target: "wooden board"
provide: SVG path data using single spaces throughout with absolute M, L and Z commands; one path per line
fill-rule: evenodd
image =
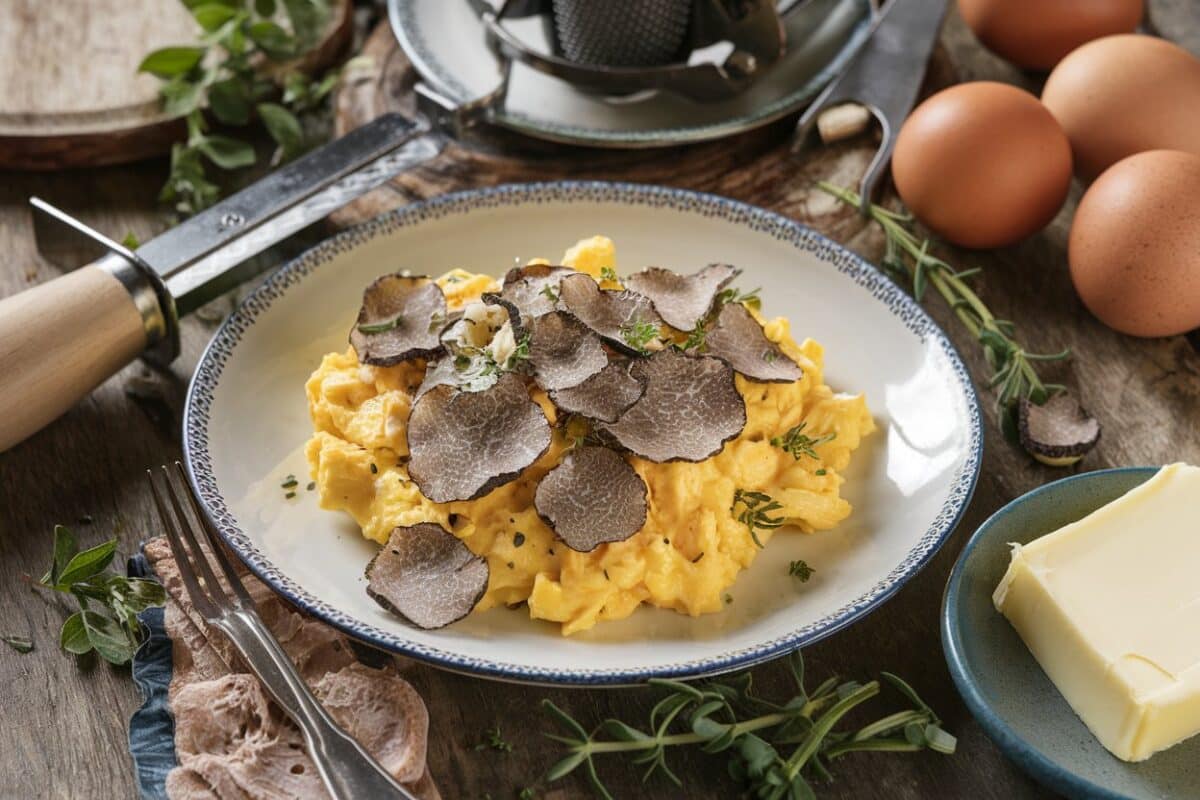
M 158 94 L 159 79 L 135 71 L 145 54 L 161 47 L 195 41 L 198 30 L 185 6 L 177 0 L 1 0 L 0 5 L 0 168 L 43 169 L 121 163 L 163 153 L 183 135 L 182 123 L 163 114 Z M 353 28 L 351 0 L 338 0 L 324 39 L 316 49 L 314 63 L 327 64 L 345 47 Z

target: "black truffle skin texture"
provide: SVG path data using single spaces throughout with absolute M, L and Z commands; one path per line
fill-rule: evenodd
M 535 507 L 539 515 L 572 550 L 589 553 L 601 544 L 626 540 L 638 532 L 645 523 L 648 511 L 646 486 L 642 479 L 621 455 L 606 447 L 584 446 L 568 452 L 560 463 L 541 480 L 535 494 Z
M 428 499 L 438 503 L 475 499 L 514 479 L 548 449 L 551 439 L 550 425 L 539 405 L 530 398 L 523 380 L 513 373 L 504 373 L 492 388 L 477 392 L 468 392 L 443 384 L 429 388 L 413 406 L 407 429 L 410 458 L 408 466 L 409 475 Z
M 576 386 L 604 369 L 608 363 L 608 357 L 599 338 L 573 316 L 565 312 L 556 311 L 541 316 L 533 320 L 530 327 L 529 360 L 535 379 L 540 386 L 548 391 Z
M 400 526 L 392 530 L 388 542 L 371 561 L 366 569 L 367 593 L 382 606 L 411 624 L 424 629 L 441 628 L 467 616 L 483 596 L 488 586 L 489 570 L 487 560 L 473 554 L 462 541 L 436 523 L 424 522 L 413 526 Z
M 350 333 L 349 342 L 354 348 L 360 362 L 380 366 L 390 366 L 418 357 L 426 358 L 441 352 L 440 329 L 446 316 L 446 300 L 441 288 L 429 278 L 390 274 L 377 279 L 364 290 L 362 305 L 355 324 Z M 375 333 L 364 333 L 359 327 L 386 323 L 399 318 L 399 322 L 389 330 Z
M 562 411 L 583 416 L 601 422 L 614 422 L 641 397 L 646 387 L 629 373 L 630 363 L 615 360 L 599 372 L 576 386 L 550 392 L 551 401 Z
M 647 358 L 635 360 L 631 368 L 632 376 L 646 385 L 645 394 L 613 423 L 597 423 L 596 428 L 624 448 L 638 456 L 654 462 L 683 461 L 700 462 L 719 453 L 726 443 L 741 433 L 747 421 L 744 399 L 736 388 L 733 369 L 720 359 L 665 349 Z
M 743 305 L 735 303 L 730 303 L 723 306 L 717 317 L 714 327 L 705 337 L 706 352 L 729 363 L 735 371 L 752 380 L 763 382 L 792 382 L 803 377 L 803 371 L 778 345 L 767 338 L 761 326 Z
M 707 316 L 718 293 L 740 274 L 740 270 L 726 264 L 711 264 L 690 275 L 682 275 L 660 267 L 648 267 L 623 279 L 626 287 L 649 298 L 658 314 L 671 326 L 682 331 L 692 331 L 700 320 Z
M 560 284 L 559 305 L 570 313 L 615 348 L 629 355 L 644 355 L 629 343 L 625 337 L 636 324 L 655 325 L 661 332 L 663 322 L 648 298 L 630 290 L 602 290 L 592 277 L 583 273 L 565 277 Z

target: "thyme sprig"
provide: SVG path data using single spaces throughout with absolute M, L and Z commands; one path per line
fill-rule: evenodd
M 162 585 L 154 581 L 121 576 L 108 569 L 115 556 L 116 538 L 80 552 L 72 531 L 60 525 L 54 528 L 53 559 L 49 569 L 36 586 L 73 596 L 81 608 L 65 620 L 60 633 L 61 648 L 80 657 L 94 650 L 106 661 L 119 665 L 130 661 L 143 639 L 143 628 L 136 615 L 142 610 L 165 603 L 165 592 Z
M 761 492 L 739 489 L 735 490 L 733 502 L 730 511 L 736 520 L 746 525 L 754 542 L 760 549 L 764 546 L 756 534 L 756 529 L 775 529 L 783 525 L 785 521 L 783 517 L 771 517 L 771 512 L 780 510 L 784 507 L 770 496 Z M 739 512 L 738 505 L 743 506 Z
M 601 755 L 618 755 L 646 768 L 643 781 L 660 772 L 678 787 L 684 784 L 667 763 L 668 747 L 697 746 L 707 754 L 728 753 L 730 775 L 747 789 L 750 796 L 764 800 L 808 800 L 814 797 L 812 781 L 832 781 L 831 763 L 851 752 L 913 752 L 926 749 L 952 755 L 957 740 L 941 727 L 941 720 L 905 681 L 887 671 L 868 683 L 842 682 L 834 675 L 810 692 L 805 688 L 804 662 L 799 651 L 787 659 L 796 694 L 780 704 L 754 695 L 751 675 L 746 672 L 723 681 L 694 684 L 653 678 L 648 684 L 667 693 L 651 710 L 645 731 L 615 719 L 606 719 L 590 731 L 550 700 L 542 700 L 542 707 L 567 733 L 545 735 L 567 747 L 567 754 L 549 769 L 544 779 L 555 782 L 582 766 L 597 796 L 612 800 L 612 796 L 598 775 L 595 759 Z M 879 694 L 886 685 L 908 701 L 911 707 L 883 716 L 857 729 L 837 728 L 847 713 Z
M 801 583 L 805 583 L 811 578 L 815 571 L 804 559 L 790 561 L 788 572 L 789 575 L 797 578 Z
M 1061 384 L 1043 382 L 1035 365 L 1039 362 L 1061 361 L 1070 357 L 1070 349 L 1048 354 L 1030 352 L 1016 340 L 1015 327 L 1011 321 L 996 318 L 967 282 L 980 272 L 979 268 L 959 271 L 931 253 L 929 239 L 921 239 L 912 231 L 913 217 L 869 203 L 870 217 L 882 227 L 886 238 L 886 249 L 882 265 L 888 272 L 910 288 L 915 299 L 921 303 L 928 287 L 932 286 L 945 300 L 968 331 L 978 340 L 993 371 L 987 386 L 996 390 L 997 404 L 1009 420 L 1018 400 L 1022 397 L 1040 405 L 1052 395 L 1066 389 Z M 818 188 L 854 208 L 862 208 L 862 198 L 853 190 L 822 181 L 817 184 Z
M 807 422 L 803 421 L 792 427 L 781 436 L 772 437 L 768 442 L 773 446 L 778 447 L 791 455 L 798 461 L 802 455 L 806 455 L 816 460 L 820 460 L 820 455 L 816 452 L 815 447 L 830 442 L 836 438 L 836 432 L 813 438 L 803 432 L 807 426 Z
M 620 332 L 622 339 L 632 348 L 642 354 L 648 353 L 648 344 L 661 336 L 660 327 L 654 323 L 640 320 L 622 326 Z

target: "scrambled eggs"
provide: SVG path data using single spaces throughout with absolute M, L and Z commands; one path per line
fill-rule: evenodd
M 348 512 L 369 539 L 384 544 L 393 528 L 430 520 L 442 525 L 489 562 L 490 582 L 476 610 L 526 603 L 531 617 L 559 622 L 564 636 L 593 627 L 597 621 L 627 617 L 643 602 L 695 616 L 723 609 L 722 593 L 759 552 L 748 528 L 732 511 L 735 489 L 765 493 L 783 507 L 776 514 L 807 533 L 831 528 L 852 512 L 838 492 L 852 451 L 875 426 L 862 396 L 836 395 L 822 380 L 822 347 L 810 338 L 797 345 L 785 318 L 764 321 L 764 332 L 804 369 L 804 377 L 790 384 L 752 382 L 738 374 L 735 381 L 745 400 L 748 421 L 743 431 L 717 455 L 701 463 L 653 463 L 631 456 L 629 461 L 647 485 L 649 512 L 644 528 L 626 541 L 601 545 L 591 553 L 574 552 L 558 541 L 533 508 L 534 489 L 572 443 L 570 431 L 557 430 L 549 450 L 517 479 L 474 501 L 435 504 L 423 497 L 406 473 L 407 450 L 405 430 L 414 391 L 421 381 L 425 366 L 420 360 L 391 367 L 360 365 L 353 350 L 326 355 L 305 386 L 315 432 L 305 451 L 323 508 Z M 601 279 L 601 270 L 616 267 L 612 240 L 597 236 L 570 247 L 561 263 Z M 493 278 L 455 269 L 438 279 L 452 311 L 500 287 Z M 819 459 L 803 454 L 798 458 L 769 442 L 802 422 L 812 439 L 837 434 L 815 448 Z M 539 388 L 530 391 L 553 425 L 556 408 Z M 764 546 L 775 531 L 759 527 L 755 533 Z M 601 286 L 616 288 L 610 277 Z

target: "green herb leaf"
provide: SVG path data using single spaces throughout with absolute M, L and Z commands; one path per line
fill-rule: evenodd
M 639 352 L 644 354 L 649 352 L 648 347 L 649 343 L 659 337 L 661 332 L 658 324 L 642 321 L 638 321 L 623 326 L 620 330 L 621 337 L 630 347 Z
M 276 0 L 255 0 L 255 10 L 260 16 L 269 17 L 274 16 L 277 9 Z
M 217 118 L 225 124 L 241 126 L 247 124 L 251 119 L 252 108 L 249 90 L 245 80 L 238 77 L 232 77 L 212 83 L 208 90 L 209 107 Z
M 248 143 L 222 135 L 210 135 L 204 137 L 197 145 L 198 149 L 213 163 L 223 169 L 231 170 L 251 165 L 255 162 L 256 158 L 253 146 Z
M 322 0 L 282 0 L 282 2 L 296 37 L 304 48 L 311 46 L 317 39 L 328 17 L 329 11 L 327 3 Z
M 262 103 L 257 106 L 257 111 L 273 140 L 280 146 L 285 158 L 290 158 L 303 151 L 303 130 L 298 118 L 284 107 L 274 103 Z
M 806 561 L 802 560 L 790 561 L 788 575 L 795 577 L 802 583 L 807 582 L 812 576 L 815 570 L 808 565 Z
M 803 454 L 819 461 L 820 457 L 815 448 L 820 445 L 836 439 L 836 431 L 814 439 L 803 433 L 807 426 L 807 422 L 802 422 L 788 430 L 784 435 L 770 438 L 771 445 L 779 448 L 792 455 L 795 460 L 799 460 Z
M 179 76 L 165 83 L 160 89 L 165 113 L 172 117 L 178 117 L 185 116 L 198 109 L 203 97 L 203 88 L 201 83 L 191 80 L 184 76 Z
M 169 78 L 185 74 L 197 66 L 206 53 L 206 49 L 202 47 L 190 46 L 177 46 L 163 48 L 152 52 L 145 57 L 138 67 L 138 72 L 146 72 L 162 78 Z
M 193 17 L 205 31 L 211 32 L 215 31 L 237 15 L 237 11 L 229 5 L 215 2 L 207 2 L 190 9 Z
M 269 56 L 275 59 L 286 60 L 296 54 L 296 42 L 281 26 L 268 20 L 261 20 L 250 25 L 247 32 L 251 40 Z
M 116 620 L 91 611 L 85 610 L 80 612 L 83 626 L 87 634 L 87 638 L 91 645 L 103 659 L 115 665 L 120 665 L 130 662 L 139 644 L 128 635 L 125 629 Z
M 28 638 L 16 635 L 3 635 L 0 639 L 10 646 L 14 650 L 19 653 L 24 654 L 31 653 L 34 649 L 34 643 Z
M 59 576 L 55 586 L 61 587 L 84 581 L 106 569 L 114 558 L 117 542 L 115 538 L 78 553 L 70 559 Z
M 756 532 L 760 529 L 776 529 L 784 524 L 785 519 L 781 517 L 772 517 L 769 513 L 783 509 L 782 505 L 765 493 L 740 489 L 736 489 L 730 513 L 740 522 L 745 524 L 756 546 L 761 549 L 763 545 Z M 742 511 L 738 510 L 738 505 L 742 505 Z
M 64 526 L 58 525 L 54 526 L 53 561 L 51 567 L 41 579 L 42 584 L 55 587 L 59 582 L 59 578 L 69 562 L 78 552 L 78 546 L 72 532 Z
M 83 655 L 93 649 L 83 622 L 83 611 L 74 614 L 67 618 L 62 627 L 60 634 L 60 646 L 65 650 L 76 655 Z

